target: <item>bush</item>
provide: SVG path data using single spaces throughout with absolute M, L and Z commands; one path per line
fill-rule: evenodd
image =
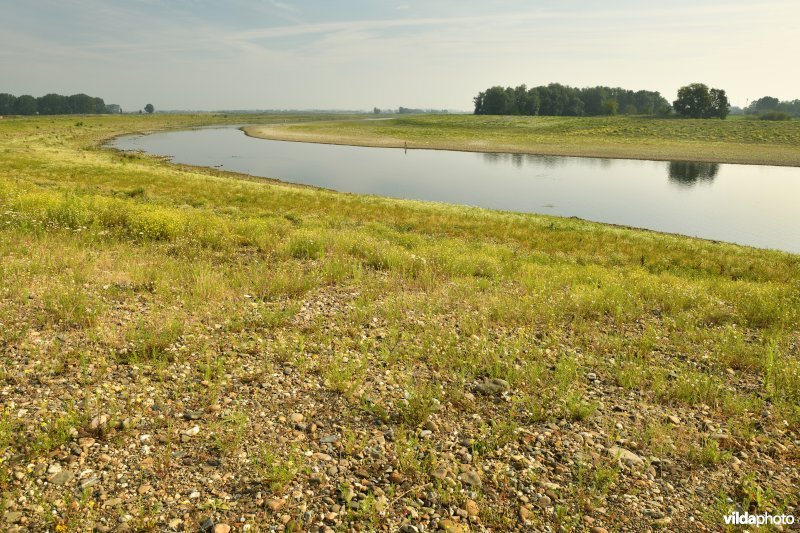
M 769 111 L 771 112 L 764 113 L 759 116 L 759 119 L 762 120 L 778 121 L 791 120 L 791 115 L 785 112 L 773 111 Z

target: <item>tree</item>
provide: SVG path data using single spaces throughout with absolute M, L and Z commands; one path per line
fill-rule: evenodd
M 52 115 L 69 114 L 71 111 L 68 98 L 62 95 L 51 93 L 44 96 L 37 98 L 37 109 L 40 115 Z
M 21 95 L 16 99 L 14 107 L 14 113 L 21 115 L 33 115 L 37 113 L 37 99 L 30 95 Z
M 678 98 L 674 101 L 673 106 L 676 112 L 680 115 L 692 118 L 719 118 L 724 119 L 730 111 L 730 105 L 724 90 L 714 88 L 710 89 L 705 84 L 699 83 L 694 83 L 687 86 L 681 87 L 678 92 Z
M 756 114 L 764 112 L 773 111 L 778 110 L 780 103 L 779 99 L 774 97 L 766 96 L 755 101 L 750 104 L 747 109 L 748 113 L 752 113 Z
M 694 118 L 702 118 L 710 107 L 711 103 L 708 86 L 700 83 L 694 83 L 687 86 L 681 87 L 678 92 L 678 98 L 674 101 L 673 106 L 678 114 L 684 116 Z
M 616 98 L 608 98 L 603 102 L 602 109 L 604 115 L 617 115 L 619 106 Z
M 68 96 L 69 103 L 72 113 L 89 114 L 98 114 L 109 113 L 102 98 L 91 97 L 85 94 L 82 93 Z
M 483 102 L 483 112 L 480 114 L 499 115 L 503 115 L 507 113 L 508 104 L 507 99 L 508 96 L 506 90 L 500 86 L 495 86 L 490 88 L 484 93 Z
M 154 111 L 154 107 L 153 105 L 148 103 L 145 107 L 144 109 L 148 114 L 152 114 Z
M 711 105 L 709 111 L 709 117 L 713 117 L 722 119 L 726 118 L 730 111 L 730 104 L 727 98 L 725 91 L 720 89 L 714 89 L 710 89 L 709 94 L 711 101 Z
M 16 96 L 6 93 L 0 93 L 0 115 L 6 115 L 15 113 L 15 108 Z

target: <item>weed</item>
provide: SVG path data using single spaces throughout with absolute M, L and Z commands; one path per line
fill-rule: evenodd
M 229 455 L 239 450 L 244 440 L 247 430 L 249 422 L 249 416 L 245 411 L 237 410 L 228 414 L 218 423 L 214 424 L 212 431 L 214 446 L 219 453 L 223 455 Z
M 720 448 L 718 441 L 713 439 L 704 439 L 700 446 L 691 446 L 689 453 L 689 458 L 694 462 L 706 466 L 715 466 L 720 463 L 727 462 L 732 456 L 731 452 Z
M 297 475 L 306 470 L 304 458 L 301 452 L 297 449 L 291 449 L 283 456 L 279 454 L 268 444 L 262 444 L 251 459 L 256 474 L 272 493 L 281 493 L 284 489 Z

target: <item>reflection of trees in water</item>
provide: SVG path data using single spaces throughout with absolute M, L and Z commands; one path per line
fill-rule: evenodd
M 601 158 L 565 156 L 538 155 L 534 154 L 505 153 L 480 153 L 485 162 L 493 165 L 500 164 L 511 164 L 516 167 L 531 166 L 549 168 L 555 168 L 568 165 L 587 166 L 598 166 L 606 168 L 614 164 L 617 161 L 606 158 Z
M 485 162 L 491 164 L 495 164 L 500 163 L 504 154 L 487 152 L 481 154 Z
M 493 164 L 511 164 L 516 167 L 522 167 L 526 165 L 553 168 L 565 165 L 569 163 L 568 158 L 561 156 L 547 156 L 531 154 L 509 153 L 482 153 L 481 155 L 486 163 Z
M 719 168 L 719 164 L 715 163 L 678 161 L 669 161 L 668 176 L 670 181 L 680 186 L 687 187 L 691 187 L 700 182 L 711 183 L 717 175 Z

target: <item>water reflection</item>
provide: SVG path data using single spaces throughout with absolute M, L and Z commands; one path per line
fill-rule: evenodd
M 541 168 L 556 168 L 570 166 L 579 166 L 609 168 L 620 160 L 604 158 L 584 157 L 575 158 L 575 157 L 513 153 L 493 153 L 480 153 L 479 156 L 487 163 L 493 165 L 505 165 L 509 164 L 517 168 L 522 168 L 526 166 Z
M 670 182 L 681 187 L 694 187 L 698 182 L 711 183 L 717 175 L 719 170 L 719 164 L 715 163 L 682 161 L 669 161 L 668 176 Z

